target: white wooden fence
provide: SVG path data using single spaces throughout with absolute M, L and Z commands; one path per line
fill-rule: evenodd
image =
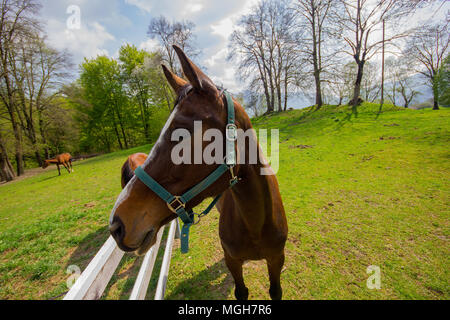
M 64 297 L 64 300 L 94 300 L 100 298 L 114 273 L 122 258 L 124 253 L 117 245 L 114 239 L 110 236 Z M 129 299 L 132 300 L 144 300 L 160 245 L 161 240 L 165 227 L 164 225 L 158 232 L 156 242 L 146 254 L 144 258 Z M 159 300 L 163 300 L 167 282 L 172 250 L 174 238 L 180 238 L 180 232 L 178 219 L 171 221 L 166 243 L 165 250 L 154 299 Z

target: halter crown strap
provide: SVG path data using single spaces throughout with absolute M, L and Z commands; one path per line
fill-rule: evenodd
M 187 253 L 189 248 L 188 241 L 190 228 L 194 223 L 194 213 L 192 209 L 185 209 L 186 203 L 202 192 L 220 178 L 227 171 L 231 171 L 230 187 L 232 187 L 238 182 L 238 178 L 234 176 L 233 169 L 236 163 L 235 141 L 237 137 L 235 121 L 234 103 L 229 92 L 223 91 L 226 98 L 227 112 L 226 143 L 226 163 L 223 163 L 204 179 L 199 183 L 180 196 L 174 196 L 149 175 L 145 171 L 141 166 L 137 167 L 134 173 L 143 183 L 160 197 L 167 205 L 170 210 L 176 214 L 184 222 L 181 232 L 181 253 Z M 221 196 L 219 193 L 205 211 L 198 215 L 199 218 L 209 213 Z

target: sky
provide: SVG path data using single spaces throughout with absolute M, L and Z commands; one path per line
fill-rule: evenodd
M 58 49 L 67 49 L 72 55 L 74 64 L 79 66 L 84 57 L 91 58 L 104 54 L 110 57 L 117 58 L 120 46 L 126 43 L 134 44 L 139 48 L 151 50 L 157 46 L 157 39 L 150 39 L 147 35 L 147 30 L 151 18 L 163 15 L 171 21 L 189 20 L 195 23 L 195 43 L 202 52 L 200 57 L 202 66 L 207 67 L 207 73 L 216 84 L 222 85 L 231 90 L 239 91 L 240 85 L 234 75 L 234 71 L 226 60 L 228 40 L 236 20 L 254 4 L 257 0 L 228 0 L 224 1 L 200 0 L 173 0 L 169 1 L 153 0 L 43 0 L 40 15 L 46 24 L 46 30 L 50 45 Z M 80 19 L 79 28 L 73 27 L 73 6 L 79 7 Z
M 41 0 L 43 5 L 40 14 L 46 25 L 46 29 L 49 44 L 58 49 L 67 49 L 72 55 L 74 64 L 78 66 L 85 57 L 94 58 L 98 55 L 106 55 L 117 59 L 119 48 L 126 43 L 133 44 L 142 49 L 153 50 L 157 45 L 157 39 L 150 39 L 147 35 L 148 26 L 151 19 L 163 15 L 170 21 L 190 20 L 195 23 L 195 44 L 202 53 L 197 59 L 203 66 L 207 68 L 206 73 L 217 85 L 221 85 L 233 92 L 242 92 L 242 83 L 239 82 L 235 69 L 231 63 L 226 61 L 228 53 L 228 40 L 238 19 L 250 9 L 259 0 L 96 0 Z M 450 8 L 450 1 L 441 6 L 433 7 L 421 11 L 402 25 L 409 27 L 432 20 L 431 17 L 442 19 Z M 73 28 L 74 7 L 78 10 L 80 19 L 79 28 Z M 310 104 L 305 99 L 302 104 Z M 295 105 L 300 102 L 294 101 Z

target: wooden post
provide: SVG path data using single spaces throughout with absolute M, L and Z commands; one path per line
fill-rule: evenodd
M 171 223 L 168 235 L 164 254 L 162 263 L 158 282 L 154 299 L 157 300 L 163 300 L 165 292 L 168 276 L 172 251 L 173 241 L 175 236 L 177 225 L 177 218 L 171 222 Z
M 95 300 L 100 298 L 108 283 L 121 260 L 125 252 L 120 249 L 111 235 L 80 276 L 63 299 L 66 300 Z
M 152 247 L 146 254 L 142 263 L 139 273 L 137 277 L 131 294 L 128 300 L 144 300 L 146 295 L 149 283 L 152 273 L 155 262 L 159 249 L 161 240 L 165 227 L 166 226 L 162 226 L 159 231 L 157 235 L 157 239 L 155 243 Z
M 100 298 L 123 257 L 124 253 L 117 245 L 114 239 L 110 236 L 65 296 L 63 300 L 94 300 Z M 145 299 L 146 294 L 164 230 L 165 226 L 162 226 L 158 232 L 156 242 L 146 254 L 142 264 L 129 300 L 141 300 Z M 171 223 L 167 239 L 162 265 L 156 290 L 155 299 L 160 300 L 164 299 L 164 295 L 166 287 L 174 239 L 180 233 L 178 219 L 174 219 Z

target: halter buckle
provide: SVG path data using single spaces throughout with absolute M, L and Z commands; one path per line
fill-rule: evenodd
M 237 138 L 237 128 L 235 124 L 233 123 L 228 123 L 226 127 L 226 139 L 230 141 L 235 141 Z
M 168 207 L 173 213 L 177 214 L 177 211 L 181 208 L 185 208 L 185 204 L 181 199 L 180 201 L 180 196 L 174 196 L 174 199 L 171 201 L 166 203 Z M 178 206 L 175 208 L 171 205 L 178 201 Z

